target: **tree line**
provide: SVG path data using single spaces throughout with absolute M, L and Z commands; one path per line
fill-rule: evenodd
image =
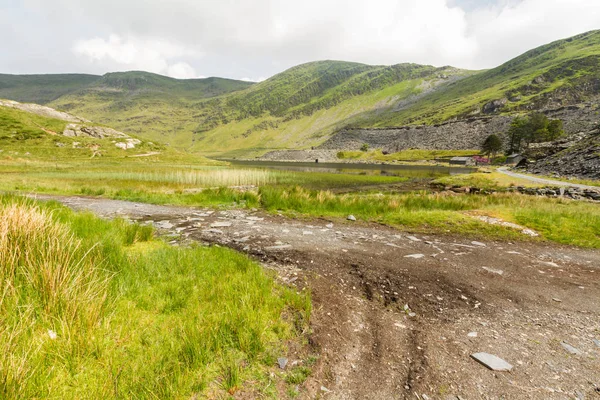
M 507 154 L 517 153 L 523 149 L 528 147 L 530 143 L 535 143 L 553 141 L 558 139 L 564 135 L 563 124 L 560 119 L 550 119 L 542 113 L 538 112 L 533 112 L 526 116 L 516 116 L 511 123 L 506 135 L 508 141 Z M 504 147 L 500 134 L 492 134 L 487 137 L 482 146 L 482 153 L 494 158 Z

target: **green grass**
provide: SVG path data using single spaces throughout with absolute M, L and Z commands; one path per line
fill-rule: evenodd
M 432 124 L 459 117 L 468 117 L 480 113 L 483 105 L 490 101 L 504 98 L 511 99 L 501 111 L 505 113 L 516 112 L 526 112 L 532 108 L 541 108 L 549 98 L 565 99 L 565 104 L 582 102 L 591 98 L 594 94 L 589 84 L 600 71 L 600 31 L 592 31 L 574 37 L 554 42 L 529 51 L 493 69 L 481 72 L 429 94 L 403 110 L 397 111 L 386 110 L 356 123 L 362 126 L 393 126 L 411 124 Z
M 96 82 L 101 78 L 100 76 L 84 74 L 62 74 L 54 75 L 50 74 L 38 75 L 18 75 L 0 74 L 0 98 L 6 98 L 22 102 L 45 104 L 67 94 L 72 93 Z
M 2 196 L 0 200 L 1 249 L 0 346 L 3 356 L 0 360 L 0 397 L 9 399 L 40 398 L 78 399 L 83 398 L 188 398 L 198 395 L 214 398 L 241 391 L 277 397 L 269 373 L 279 355 L 286 354 L 285 341 L 298 340 L 310 315 L 310 297 L 277 285 L 259 266 L 242 255 L 223 248 L 173 248 L 152 237 L 152 229 L 120 220 L 105 221 L 88 214 L 78 214 L 56 204 L 38 204 L 18 198 Z
M 337 157 L 341 159 L 355 159 L 390 162 L 397 161 L 408 161 L 431 160 L 442 158 L 448 158 L 462 156 L 471 156 L 480 154 L 480 150 L 434 150 L 410 149 L 394 153 L 388 154 L 382 154 L 380 150 L 366 151 L 368 152 L 358 151 L 341 151 L 337 153 Z
M 9 141 L 15 143 L 23 142 L 29 139 L 36 139 L 49 136 L 44 130 L 59 133 L 63 132 L 67 124 L 65 121 L 40 116 L 16 109 L 0 106 L 0 143 Z
M 491 170 L 488 172 L 483 172 L 468 174 L 462 174 L 446 176 L 437 179 L 433 181 L 434 184 L 438 184 L 442 186 L 478 188 L 488 190 L 503 190 L 510 187 L 522 186 L 525 187 L 542 187 L 547 185 L 532 182 L 526 179 L 513 177 Z
M 361 220 L 378 222 L 417 232 L 444 233 L 501 238 L 526 239 L 520 232 L 503 227 L 488 225 L 474 218 L 473 213 L 498 217 L 540 231 L 543 239 L 586 247 L 600 247 L 597 229 L 599 211 L 593 204 L 507 194 L 496 196 L 451 196 L 427 193 L 397 194 L 386 192 L 393 187 L 407 181 L 407 177 L 300 172 L 180 164 L 147 160 L 106 160 L 100 161 L 64 161 L 60 162 L 9 160 L 0 161 L 0 190 L 28 193 L 78 194 L 150 203 L 192 206 L 263 208 L 271 212 L 284 212 L 291 215 L 344 218 L 351 213 Z M 537 186 L 527 181 L 493 172 L 442 177 L 435 180 L 439 185 L 476 187 L 484 189 L 502 189 L 512 186 Z M 249 190 L 239 190 L 225 186 L 257 185 Z M 570 227 L 578 224 L 582 232 L 578 233 Z M 537 213 L 541 213 L 542 217 L 531 218 Z
M 437 233 L 446 233 L 514 240 L 529 240 L 517 230 L 487 224 L 476 219 L 472 215 L 487 215 L 523 225 L 541 233 L 541 238 L 559 243 L 592 248 L 600 248 L 600 210 L 596 204 L 562 199 L 542 198 L 516 194 L 474 195 L 455 195 L 424 193 L 400 194 L 402 195 L 377 193 L 367 194 L 351 194 L 337 195 L 327 191 L 311 191 L 300 187 L 286 188 L 263 187 L 259 192 L 261 206 L 270 211 L 282 211 L 292 215 L 296 214 L 344 219 L 349 213 L 361 220 L 383 223 L 416 232 Z

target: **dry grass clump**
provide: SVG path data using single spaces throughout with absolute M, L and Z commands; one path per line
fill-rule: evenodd
M 3 355 L 0 359 L 0 398 L 18 398 L 25 393 L 28 381 L 39 368 L 49 343 L 56 339 L 58 335 L 68 340 L 74 333 L 87 330 L 99 320 L 107 295 L 107 287 L 109 275 L 98 267 L 89 253 L 82 250 L 80 241 L 75 238 L 65 226 L 53 220 L 50 213 L 23 201 L 0 205 L 0 351 Z
M 201 187 L 220 187 L 243 186 L 251 185 L 258 186 L 276 183 L 278 175 L 273 171 L 254 169 L 212 169 L 208 170 L 180 170 L 164 172 L 163 171 L 141 172 L 126 172 L 113 176 L 113 178 L 138 181 L 146 181 L 170 183 Z

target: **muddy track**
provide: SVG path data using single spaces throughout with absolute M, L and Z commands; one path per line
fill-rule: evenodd
M 600 252 L 540 243 L 476 242 L 461 237 L 441 235 L 412 235 L 380 225 L 318 219 L 298 220 L 246 210 L 216 210 L 161 206 L 94 198 L 37 196 L 41 199 L 58 200 L 75 209 L 91 211 L 105 217 L 119 216 L 154 224 L 175 246 L 194 241 L 228 246 L 246 253 L 277 272 L 281 282 L 312 290 L 314 307 L 311 343 L 320 356 L 313 374 L 301 389 L 301 398 L 355 399 L 600 399 L 600 293 Z M 503 358 L 515 367 L 511 372 L 492 372 L 469 358 L 474 352 L 488 352 Z M 581 354 L 570 354 L 560 344 L 564 341 L 577 348 Z

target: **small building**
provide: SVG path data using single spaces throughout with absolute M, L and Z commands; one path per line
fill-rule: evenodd
M 505 164 L 510 165 L 517 165 L 521 163 L 521 162 L 525 160 L 525 156 L 524 158 L 521 154 L 515 153 L 510 155 L 506 158 Z
M 474 166 L 476 163 L 474 158 L 472 157 L 452 157 L 449 162 L 450 165 L 470 166 Z

